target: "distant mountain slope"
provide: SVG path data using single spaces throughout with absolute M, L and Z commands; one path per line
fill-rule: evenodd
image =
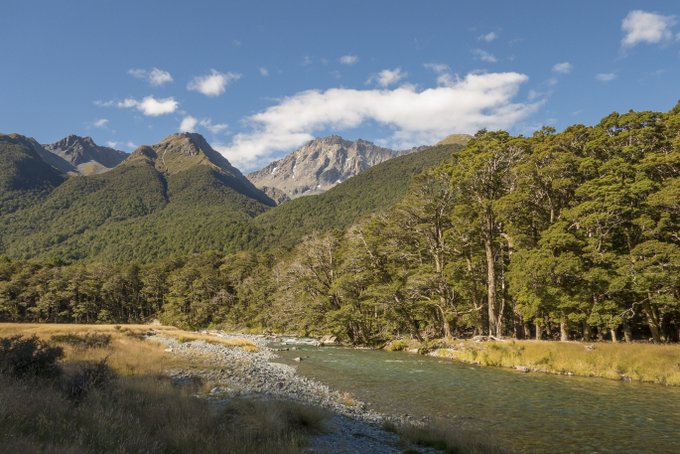
M 65 180 L 66 176 L 41 158 L 41 153 L 46 153 L 40 144 L 33 139 L 16 134 L 0 135 L 0 215 L 5 214 L 30 205 L 36 203 L 48 195 L 51 191 Z
M 243 195 L 253 199 L 265 205 L 272 206 L 276 204 L 263 192 L 257 188 L 221 154 L 214 150 L 200 134 L 190 133 L 181 133 L 169 136 L 158 144 L 151 146 L 156 156 L 153 158 L 156 169 L 170 175 L 177 175 L 191 168 L 197 167 L 211 170 L 214 177 L 220 180 L 222 184 Z
M 259 188 L 273 188 L 293 199 L 301 196 L 321 193 L 344 181 L 377 164 L 405 153 L 381 147 L 365 140 L 349 141 L 335 135 L 319 138 L 311 141 L 287 156 L 270 164 L 263 169 L 249 174 L 248 178 Z
M 436 145 L 465 145 L 468 141 L 472 139 L 472 136 L 467 134 L 451 134 L 443 139 L 436 143 Z
M 0 219 L 0 252 L 13 257 L 52 257 L 112 261 L 136 260 L 144 262 L 175 254 L 183 255 L 206 250 L 234 251 L 248 246 L 254 237 L 249 220 L 275 204 L 255 187 L 223 157 L 213 150 L 201 136 L 193 134 L 175 134 L 156 145 L 140 147 L 121 164 L 104 174 L 72 177 L 58 187 L 40 203 Z
M 298 198 L 268 211 L 254 219 L 263 232 L 262 247 L 282 246 L 287 249 L 299 242 L 301 238 L 314 231 L 326 231 L 345 228 L 367 214 L 389 208 L 403 198 L 409 187 L 413 176 L 439 164 L 450 157 L 453 151 L 460 149 L 462 145 L 443 145 L 428 148 L 378 164 L 322 194 Z
M 109 147 L 105 147 L 95 144 L 91 137 L 82 137 L 75 135 L 71 135 L 61 140 L 51 144 L 43 145 L 46 150 L 62 160 L 63 162 L 52 158 L 52 164 L 61 170 L 66 172 L 73 171 L 83 175 L 90 175 L 104 172 L 118 165 L 128 157 L 127 153 Z M 47 161 L 50 157 L 44 157 Z

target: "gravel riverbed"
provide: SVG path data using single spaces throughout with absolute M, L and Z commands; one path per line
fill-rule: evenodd
M 203 333 L 224 339 L 245 339 L 256 345 L 258 351 L 247 351 L 238 347 L 229 347 L 216 343 L 201 341 L 180 342 L 174 338 L 157 334 L 150 338 L 165 345 L 168 352 L 189 357 L 201 356 L 212 367 L 204 369 L 170 370 L 169 374 L 173 380 L 190 382 L 198 379 L 211 386 L 208 398 L 217 401 L 237 397 L 285 399 L 326 408 L 333 413 L 328 425 L 330 430 L 326 433 L 312 437 L 310 444 L 303 452 L 314 453 L 402 453 L 404 448 L 398 445 L 399 437 L 395 434 L 382 429 L 381 425 L 386 419 L 400 424 L 403 420 L 378 413 L 372 410 L 364 403 L 354 399 L 351 395 L 334 390 L 322 383 L 296 374 L 296 367 L 276 362 L 277 355 L 268 345 L 272 340 L 262 335 L 230 334 L 213 331 Z M 419 447 L 418 452 L 438 452 Z

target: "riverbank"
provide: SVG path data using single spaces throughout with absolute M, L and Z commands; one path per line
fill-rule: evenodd
M 0 324 L 0 338 L 38 336 L 42 345 L 56 346 L 64 351 L 64 358 L 58 363 L 63 372 L 51 379 L 14 377 L 0 370 L 0 419 L 0 444 L 18 451 L 106 451 L 115 448 L 129 451 L 274 452 L 339 453 L 370 452 L 390 454 L 404 451 L 430 453 L 453 448 L 446 436 L 426 427 L 421 420 L 379 414 L 348 393 L 336 391 L 317 381 L 298 375 L 294 366 L 276 362 L 277 355 L 268 345 L 270 339 L 261 335 L 233 335 L 215 331 L 187 332 L 171 327 L 143 325 L 42 325 Z M 478 440 L 455 440 L 467 452 L 502 452 Z M 70 391 L 77 383 L 78 397 Z
M 680 345 L 665 345 L 641 343 L 611 343 L 599 342 L 595 343 L 519 340 L 473 340 L 439 339 L 423 343 L 410 340 L 398 340 L 388 343 L 384 348 L 389 351 L 402 351 L 455 360 L 476 365 L 509 368 L 522 372 L 533 372 L 562 375 L 569 375 L 658 384 L 670 386 L 680 386 Z

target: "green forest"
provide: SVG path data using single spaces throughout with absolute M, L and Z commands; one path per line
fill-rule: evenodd
M 479 131 L 464 148 L 430 148 L 431 157 L 406 172 L 409 155 L 390 161 L 404 177 L 393 187 L 378 166 L 321 195 L 297 199 L 253 217 L 230 218 L 229 229 L 243 247 L 214 244 L 211 251 L 162 250 L 131 261 L 129 253 L 66 257 L 29 250 L 0 259 L 0 321 L 131 322 L 155 319 L 184 328 L 223 326 L 304 334 L 332 334 L 349 343 L 375 345 L 396 338 L 430 339 L 449 336 L 466 337 L 482 334 L 497 337 L 629 341 L 679 342 L 680 330 L 680 102 L 670 112 L 612 113 L 595 126 L 574 125 L 559 133 L 547 126 L 530 137 L 513 136 L 503 131 Z M 160 222 L 135 229 L 135 243 L 160 238 Z M 6 232 L 11 218 L 27 229 L 39 218 L 37 207 L 31 216 L 11 213 L 3 218 Z M 109 225 L 109 244 L 125 249 L 124 231 Z M 197 205 L 198 212 L 176 211 L 185 221 L 210 210 L 191 198 L 185 206 Z M 206 231 L 220 229 L 220 217 Z

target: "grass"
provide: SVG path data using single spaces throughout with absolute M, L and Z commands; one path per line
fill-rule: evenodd
M 200 383 L 177 385 L 162 374 L 166 370 L 176 368 L 186 369 L 210 367 L 202 357 L 188 358 L 166 352 L 163 344 L 141 339 L 142 335 L 152 329 L 167 335 L 180 336 L 193 340 L 205 340 L 202 335 L 184 332 L 175 328 L 143 325 L 122 326 L 104 325 L 42 325 L 0 324 L 0 337 L 37 335 L 41 339 L 63 348 L 65 356 L 60 365 L 63 374 L 54 378 L 22 377 L 0 374 L 0 449 L 6 452 L 191 452 L 278 453 L 299 452 L 310 435 L 324 430 L 328 415 L 325 410 L 285 401 L 269 400 L 231 400 L 218 406 L 198 397 L 206 388 Z M 90 380 L 89 385 L 73 391 L 73 384 L 93 374 L 102 379 Z M 220 339 L 230 346 L 243 348 L 250 346 L 247 341 Z M 103 366 L 111 372 L 102 375 Z
M 406 423 L 399 425 L 389 422 L 383 423 L 383 429 L 396 433 L 400 438 L 400 443 L 405 449 L 404 453 L 417 452 L 408 447 L 415 445 L 431 448 L 450 454 L 500 454 L 506 452 L 489 440 L 488 435 L 484 437 L 468 432 L 464 432 L 443 420 L 433 420 L 425 426 Z
M 178 342 L 183 343 L 198 341 L 230 347 L 237 347 L 249 352 L 255 352 L 259 350 L 256 344 L 248 340 L 236 338 L 223 338 L 214 336 L 209 334 L 195 333 L 187 334 L 186 332 L 178 330 L 170 330 L 163 333 L 176 338 Z
M 533 371 L 562 374 L 652 383 L 674 386 L 680 386 L 680 345 L 664 345 L 637 343 L 593 343 L 537 341 L 478 342 L 451 340 L 443 347 L 433 351 L 436 356 L 451 358 L 484 366 L 492 366 L 514 368 L 526 367 Z

